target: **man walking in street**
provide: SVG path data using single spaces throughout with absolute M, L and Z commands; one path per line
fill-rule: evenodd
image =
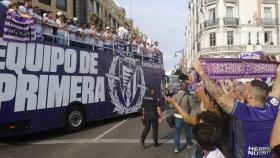
M 143 123 L 145 127 L 142 133 L 140 142 L 143 148 L 145 149 L 145 141 L 146 137 L 149 132 L 151 125 L 153 128 L 153 133 L 154 145 L 155 147 L 159 146 L 158 139 L 158 119 L 159 117 L 162 118 L 161 109 L 160 109 L 158 100 L 155 95 L 155 90 L 154 88 L 150 88 L 148 92 L 149 96 L 144 98 L 142 106 L 143 118 Z
M 175 144 L 174 152 L 177 153 L 179 152 L 180 144 L 180 138 L 181 130 L 183 127 L 185 135 L 187 144 L 187 148 L 190 149 L 192 144 L 191 133 L 191 125 L 187 123 L 185 123 L 183 117 L 175 110 L 174 116 L 175 120 L 174 139 L 174 146 Z M 187 90 L 186 92 L 187 87 L 187 83 L 185 81 L 184 83 L 180 83 L 180 89 L 173 97 L 180 106 L 183 109 L 190 114 L 193 106 L 194 106 L 194 102 L 193 98 Z

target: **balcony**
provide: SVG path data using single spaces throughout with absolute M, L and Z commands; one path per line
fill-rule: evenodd
M 244 52 L 246 52 L 247 47 L 245 46 L 247 45 L 229 45 L 225 46 L 218 46 L 212 47 L 202 48 L 200 52 L 199 50 L 199 55 L 220 55 L 222 54 L 227 55 L 225 54 L 230 55 L 234 55 Z
M 238 18 L 228 17 L 224 17 L 223 21 L 224 19 L 224 26 L 235 27 L 237 27 L 239 24 L 239 19 Z
M 207 29 L 214 28 L 218 26 L 219 24 L 219 20 L 217 17 L 216 19 L 206 20 L 204 23 L 204 28 Z
M 225 3 L 236 3 L 238 1 L 236 0 L 224 0 Z
M 263 3 L 270 4 L 274 4 L 278 3 L 278 0 L 262 0 Z
M 278 19 L 272 18 L 262 18 L 261 20 L 261 24 L 264 26 L 271 27 L 278 25 Z
M 212 4 L 214 4 L 218 2 L 218 0 L 205 0 L 205 5 L 208 6 Z
M 209 47 L 203 48 L 198 51 L 198 54 L 202 56 L 215 56 L 224 55 L 235 56 L 241 53 L 247 52 L 258 51 L 262 51 L 266 53 L 264 54 L 271 55 L 279 55 L 280 45 L 226 45 L 224 46 L 219 46 Z
M 263 45 L 263 50 L 265 53 L 272 54 L 279 54 L 280 49 L 280 45 Z

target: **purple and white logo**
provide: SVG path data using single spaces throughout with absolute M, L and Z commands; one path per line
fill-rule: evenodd
M 108 79 L 108 82 L 109 94 L 111 98 L 111 101 L 115 106 L 114 112 L 118 112 L 119 114 L 123 114 L 132 113 L 137 111 L 141 108 L 142 100 L 145 94 L 146 89 L 143 71 L 141 67 L 136 65 L 133 61 L 127 60 L 125 60 L 119 57 L 114 57 L 111 66 L 107 75 Z

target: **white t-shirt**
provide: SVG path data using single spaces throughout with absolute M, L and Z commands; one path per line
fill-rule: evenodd
M 100 47 L 103 47 L 103 41 L 100 36 L 102 35 L 98 32 L 96 34 L 97 37 L 95 42 L 97 42 L 95 44 Z
M 18 11 L 20 13 L 27 13 L 27 8 L 24 6 L 19 6 Z
M 37 37 L 41 37 L 41 34 L 43 30 L 42 23 L 42 19 L 43 21 L 42 17 L 36 14 L 34 14 L 35 19 L 36 17 L 35 28 L 37 33 Z
M 68 27 L 69 32 L 69 36 L 70 40 L 76 40 L 76 33 L 78 28 L 74 25 L 70 24 Z
M 92 30 L 91 29 L 87 29 L 87 27 L 84 31 L 85 35 L 85 43 L 90 44 L 90 35 L 92 32 Z
M 97 33 L 96 30 L 92 30 L 91 28 L 91 33 L 89 37 L 90 42 L 89 43 L 93 45 L 97 44 L 95 43 L 96 39 L 96 37 L 91 34 L 94 33 L 96 34 Z
M 76 39 L 78 40 L 76 41 L 83 42 L 85 41 L 85 30 L 81 28 L 78 28 L 77 31 L 79 32 L 79 36 L 78 34 Z
M 61 35 L 64 35 L 65 34 L 65 30 L 61 28 L 57 28 L 57 33 Z M 60 19 L 56 19 L 56 23 L 58 26 L 62 24 L 61 20 Z
M 219 149 L 217 148 L 216 150 L 212 151 L 211 151 L 202 158 L 225 158 L 225 157 Z
M 112 45 L 112 40 L 110 39 L 105 39 L 104 41 L 104 45 Z M 104 37 L 106 38 L 110 38 L 111 36 L 111 34 L 105 31 L 103 34 Z
M 47 23 L 46 24 L 45 26 L 44 24 L 44 29 L 43 30 L 45 31 L 42 31 L 46 34 L 53 35 L 53 26 L 55 26 L 56 26 L 56 24 L 54 20 L 53 19 L 49 19 L 47 16 L 46 18 L 42 20 Z M 52 26 L 48 26 L 51 25 L 52 25 Z M 47 25 L 48 23 L 49 25 Z

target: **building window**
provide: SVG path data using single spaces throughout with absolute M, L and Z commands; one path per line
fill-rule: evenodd
M 232 31 L 228 31 L 227 34 L 227 44 L 229 45 L 233 45 L 234 43 L 234 32 Z
M 272 18 L 272 8 L 270 7 L 264 7 L 264 18 Z
M 51 0 L 39 0 L 39 2 L 49 5 L 51 5 Z
M 101 8 L 100 4 L 96 1 L 95 0 L 94 10 L 95 14 L 99 16 L 100 18 L 101 16 Z
M 56 3 L 56 7 L 59 9 L 63 10 L 67 10 L 67 0 L 57 0 Z
M 209 19 L 210 21 L 214 21 L 216 18 L 216 8 L 211 8 L 213 9 L 209 9 Z
M 231 7 L 227 6 L 226 9 L 226 17 L 233 17 L 233 7 Z
M 266 31 L 264 34 L 264 40 L 266 44 L 272 44 L 272 32 L 270 31 Z
M 209 37 L 210 45 L 211 46 L 216 46 L 216 33 L 210 33 L 209 35 L 210 39 Z

